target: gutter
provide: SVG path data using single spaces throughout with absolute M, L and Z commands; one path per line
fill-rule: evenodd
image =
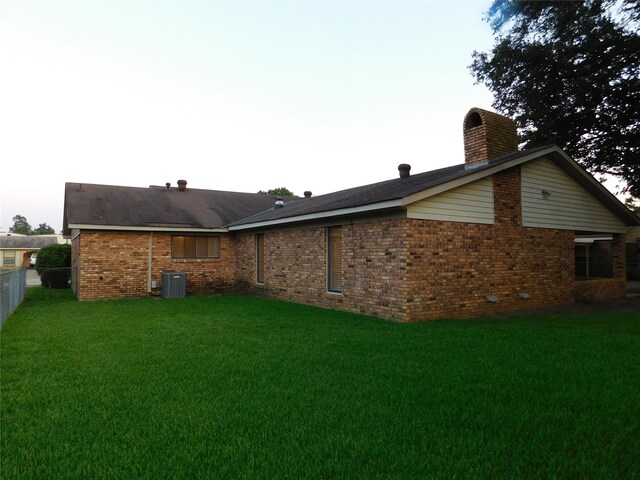
M 214 233 L 228 233 L 229 229 L 225 227 L 217 228 L 205 228 L 183 227 L 170 227 L 136 226 L 101 225 L 91 224 L 69 224 L 68 229 L 91 230 L 124 231 L 137 232 L 180 232 L 203 233 L 209 234 Z

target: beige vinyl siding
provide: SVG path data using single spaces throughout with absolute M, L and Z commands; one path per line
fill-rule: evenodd
M 407 217 L 415 219 L 439 220 L 459 222 L 487 224 L 494 224 L 494 204 L 493 189 L 491 177 L 487 177 L 465 185 L 450 190 L 411 204 L 407 208 Z
M 624 223 L 578 183 L 550 160 L 544 158 L 539 160 L 522 165 L 522 206 L 523 226 L 528 227 L 550 228 L 568 230 L 578 230 L 598 232 L 619 233 L 626 232 L 627 227 Z M 543 189 L 550 194 L 545 198 L 542 193 Z
M 626 243 L 638 243 L 640 240 L 640 227 L 632 227 L 627 230 L 626 239 Z

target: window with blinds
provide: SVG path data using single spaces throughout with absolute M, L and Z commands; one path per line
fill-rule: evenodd
M 257 234 L 256 237 L 256 283 L 264 283 L 264 234 Z
M 15 266 L 16 264 L 16 252 L 12 251 L 3 251 L 3 265 L 6 266 Z
M 188 236 L 172 236 L 172 258 L 219 258 L 220 254 L 220 237 Z
M 327 230 L 327 288 L 329 292 L 342 293 L 342 231 L 341 227 L 329 227 Z

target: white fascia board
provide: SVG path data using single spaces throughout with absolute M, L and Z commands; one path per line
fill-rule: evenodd
M 384 209 L 402 207 L 403 203 L 402 199 L 397 199 L 363 206 L 325 211 L 315 213 L 260 222 L 257 222 L 229 227 L 230 231 L 242 230 L 255 228 L 268 227 L 277 225 L 322 219 L 332 217 L 356 214 L 365 213 Z
M 69 224 L 68 229 L 89 230 L 114 231 L 147 232 L 178 232 L 201 233 L 228 233 L 230 229 L 224 228 L 215 228 L 207 229 L 203 228 L 171 227 L 135 226 L 102 225 L 83 224 Z
M 551 146 L 543 150 L 538 151 L 492 167 L 480 170 L 478 172 L 469 174 L 463 177 L 444 183 L 423 191 L 404 197 L 403 201 L 405 206 L 430 197 L 479 180 L 497 173 L 527 162 L 533 159 L 545 156 L 553 152 L 564 153 L 556 146 Z M 570 160 L 565 154 L 564 156 Z

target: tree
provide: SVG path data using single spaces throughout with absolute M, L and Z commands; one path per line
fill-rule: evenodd
M 282 196 L 294 196 L 294 193 L 293 193 L 285 187 L 278 187 L 280 188 L 269 189 L 269 190 L 265 192 L 266 191 L 261 190 L 256 193 L 260 194 L 266 194 Z
M 546 1 L 495 0 L 487 13 L 487 19 L 493 28 L 496 42 L 490 54 L 474 51 L 470 69 L 478 83 L 484 83 L 494 94 L 493 108 L 515 120 L 525 147 L 532 147 L 555 142 L 594 175 L 610 174 L 621 177 L 627 184 L 624 191 L 640 197 L 640 54 L 640 0 L 591 0 L 558 2 Z
M 19 215 L 17 215 L 12 218 L 14 224 L 9 230 L 10 232 L 20 234 L 26 235 L 30 235 L 33 233 L 31 225 L 27 221 L 26 217 Z
M 55 234 L 55 230 L 46 223 L 42 223 L 32 232 L 37 235 L 50 234 Z
M 640 199 L 638 199 L 631 197 L 627 197 L 625 200 L 625 204 L 629 209 L 638 214 L 640 214 Z

